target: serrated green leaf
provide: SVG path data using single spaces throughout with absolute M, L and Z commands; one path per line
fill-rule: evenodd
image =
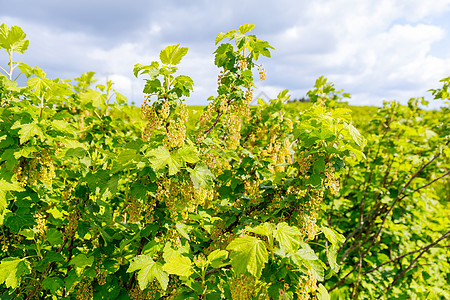
M 4 217 L 8 205 L 6 197 L 7 192 L 10 191 L 24 191 L 23 187 L 21 187 L 19 183 L 15 182 L 15 183 L 8 182 L 3 179 L 0 179 L 0 225 L 3 225 Z
M 246 229 L 248 231 L 257 234 L 267 236 L 265 237 L 273 236 L 275 228 L 275 227 L 273 224 L 265 222 L 266 223 L 261 224 L 254 228 L 250 228 Z
M 355 143 L 362 148 L 365 146 L 366 140 L 356 128 L 351 124 L 349 124 L 345 123 L 344 128 L 346 128 L 351 136 Z
M 4 48 L 8 51 L 14 51 L 18 53 L 24 53 L 27 49 L 29 44 L 29 40 L 25 40 L 26 35 L 21 28 L 17 26 L 13 26 L 9 29 L 5 23 L 0 26 L 0 48 Z
M 205 189 L 211 189 L 213 185 L 213 181 L 215 177 L 205 164 L 201 163 L 198 163 L 195 167 L 194 169 L 188 168 L 187 169 L 190 174 L 190 176 L 195 188 L 197 189 L 201 187 Z
M 239 28 L 239 32 L 242 34 L 244 34 L 252 30 L 255 26 L 254 24 L 249 24 L 248 23 L 241 25 Z
M 225 265 L 227 265 L 227 263 L 223 263 L 223 260 L 226 260 L 228 257 L 228 251 L 224 250 L 216 249 L 209 254 L 207 258 L 213 268 L 219 268 Z
M 80 253 L 70 260 L 69 264 L 72 265 L 73 265 L 78 268 L 83 268 L 88 266 L 92 266 L 92 265 L 94 261 L 94 257 L 90 255 L 89 259 L 85 254 L 81 253 Z
M 35 121 L 36 122 L 26 124 L 14 125 L 11 127 L 12 129 L 19 128 L 21 129 L 19 131 L 20 143 L 23 144 L 31 139 L 32 137 L 37 136 L 41 139 L 44 135 L 44 134 L 38 123 Z
M 188 240 L 190 240 L 189 233 L 188 233 L 190 229 L 189 228 L 186 224 L 178 222 L 176 224 L 176 228 L 177 230 L 181 235 L 182 236 Z
M 215 45 L 216 45 L 226 37 L 227 35 L 226 33 L 220 32 L 221 33 L 217 34 L 215 41 Z
M 61 278 L 57 277 L 48 277 L 44 279 L 42 283 L 44 289 L 49 289 L 51 293 L 55 293 L 61 288 L 64 286 L 64 282 Z
M 52 81 L 44 78 L 32 77 L 34 78 L 30 78 L 27 82 L 27 86 L 35 90 L 36 93 L 40 95 L 43 92 L 51 86 L 49 85 L 53 82 Z
M 299 246 L 301 234 L 300 230 L 296 227 L 292 226 L 289 226 L 286 222 L 282 222 L 282 223 L 277 224 L 274 234 L 275 239 L 279 242 L 280 246 L 284 248 L 286 250 L 284 251 L 292 252 L 297 250 Z
M 169 170 L 169 175 L 173 175 L 177 173 L 179 170 L 181 166 L 180 158 L 176 155 L 172 156 L 170 152 L 165 147 L 161 146 L 157 147 L 159 148 L 150 151 L 149 155 L 150 155 L 154 158 L 150 160 L 152 167 L 155 171 L 159 171 L 165 167 L 168 166 Z
M 298 250 L 297 252 L 291 255 L 291 258 L 293 262 L 299 266 L 301 266 L 304 261 L 306 261 L 317 260 L 318 258 L 314 251 L 306 244 L 302 245 L 303 248 Z
M 89 89 L 85 92 L 80 94 L 80 101 L 83 103 L 91 103 L 95 107 L 99 107 L 104 108 L 106 104 L 104 95 L 97 91 L 92 89 Z
M 322 227 L 322 230 L 325 236 L 330 243 L 335 246 L 339 246 L 345 241 L 345 237 L 341 234 L 338 233 L 334 230 L 330 228 L 326 227 Z
M 327 256 L 328 262 L 332 270 L 336 273 L 339 271 L 339 266 L 337 263 L 337 252 L 338 248 L 334 246 L 327 248 Z
M 54 228 L 49 228 L 47 231 L 46 235 L 47 239 L 52 246 L 58 245 L 62 244 L 63 240 L 63 236 L 62 233 Z
M 158 262 L 153 261 L 151 257 L 147 255 L 139 255 L 134 258 L 126 272 L 129 273 L 134 272 L 138 270 L 138 282 L 141 290 L 144 290 L 148 285 L 151 282 L 156 278 L 160 284 L 162 289 L 166 290 L 168 285 L 169 279 L 169 275 L 162 269 L 162 265 Z
M 160 59 L 163 64 L 170 65 L 176 65 L 180 63 L 183 56 L 185 56 L 188 51 L 188 47 L 179 47 L 180 43 L 175 45 L 168 46 L 160 52 Z
M 319 284 L 318 287 L 317 293 L 316 295 L 318 300 L 329 300 L 331 299 L 329 294 L 328 293 L 327 289 L 321 284 Z
M 170 257 L 166 263 L 162 268 L 165 271 L 170 274 L 174 274 L 180 276 L 184 276 L 188 277 L 193 273 L 191 260 L 187 257 L 179 255 L 178 256 L 174 256 Z
M 264 242 L 254 237 L 248 236 L 244 237 L 237 238 L 230 243 L 226 249 L 228 250 L 232 250 L 231 255 L 230 253 L 231 264 L 237 275 L 242 274 L 249 273 L 257 278 L 260 278 L 262 270 L 268 261 L 268 253 Z
M 0 264 L 0 284 L 5 283 L 7 288 L 11 288 L 16 289 L 20 284 L 22 276 L 31 273 L 30 264 L 28 261 L 18 258 L 10 257 L 2 260 Z
M 198 155 L 195 147 L 191 145 L 187 145 L 185 144 L 182 148 L 178 149 L 177 154 L 180 159 L 186 162 L 193 164 L 199 161 L 200 159 Z
M 305 263 L 310 269 L 311 273 L 315 279 L 319 281 L 323 281 L 324 279 L 324 269 L 322 265 L 319 260 L 309 260 L 305 261 Z

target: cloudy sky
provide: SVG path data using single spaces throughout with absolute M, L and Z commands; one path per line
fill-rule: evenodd
M 213 64 L 216 33 L 237 29 L 243 22 L 257 25 L 252 32 L 275 47 L 271 59 L 261 60 L 267 70 L 267 81 L 257 83 L 256 97 L 262 90 L 273 99 L 279 91 L 288 88 L 293 98 L 304 97 L 307 91 L 313 87 L 316 78 L 324 74 L 338 88 L 352 94 L 350 105 L 381 105 L 384 100 L 397 100 L 405 104 L 409 98 L 421 96 L 431 99 L 428 89 L 440 87 L 439 79 L 450 76 L 450 0 L 332 0 L 289 0 L 267 1 L 239 0 L 215 1 L 199 0 L 183 1 L 105 0 L 49 1 L 16 0 L 12 1 L 0 0 L 0 23 L 21 26 L 30 41 L 30 47 L 24 55 L 18 55 L 16 59 L 45 70 L 50 78 L 74 78 L 87 71 L 94 71 L 101 84 L 108 78 L 114 80 L 116 89 L 138 104 L 142 103 L 143 78 L 136 79 L 131 72 L 135 63 L 147 64 L 158 58 L 160 50 L 168 45 L 179 43 L 190 48 L 180 67 L 180 74 L 190 75 L 195 83 L 195 92 L 186 103 L 194 105 L 205 105 L 208 97 L 215 94 L 218 71 Z M 7 57 L 1 52 L 0 65 L 6 66 Z M 434 102 L 436 108 L 440 103 Z

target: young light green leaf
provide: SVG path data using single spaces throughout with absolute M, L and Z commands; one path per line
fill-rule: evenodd
M 190 176 L 195 188 L 197 189 L 201 187 L 205 189 L 211 189 L 213 184 L 213 179 L 214 181 L 215 177 L 205 164 L 201 163 L 198 163 L 195 167 L 194 169 L 188 168 L 187 169 L 190 174 Z
M 243 237 L 237 238 L 230 243 L 226 249 L 228 250 L 232 250 L 231 255 L 230 253 L 231 264 L 234 270 L 238 274 L 242 274 L 249 273 L 257 278 L 261 277 L 262 270 L 264 266 L 268 261 L 268 253 L 264 242 L 254 237 L 247 236 Z
M 0 48 L 3 48 L 8 51 L 13 51 L 19 53 L 24 53 L 27 49 L 29 45 L 29 41 L 25 39 L 26 35 L 21 28 L 17 26 L 13 26 L 9 29 L 5 23 L 0 26 Z
M 184 145 L 182 148 L 178 149 L 177 154 L 180 159 L 186 162 L 193 164 L 199 161 L 200 159 L 196 151 L 196 149 L 194 146 L 190 145 Z
M 41 138 L 44 134 L 42 130 L 35 120 L 33 123 L 24 124 L 20 124 L 20 125 L 16 124 L 11 127 L 12 129 L 19 128 L 21 129 L 19 131 L 20 143 L 23 144 L 31 139 L 32 137 L 37 136 Z
M 245 229 L 249 232 L 250 232 L 268 237 L 271 236 L 273 236 L 275 228 L 275 227 L 273 224 L 266 222 L 262 224 L 261 224 L 254 228 L 249 228 Z
M 91 103 L 95 107 L 99 107 L 103 108 L 106 106 L 105 99 L 104 95 L 97 91 L 92 89 L 88 89 L 87 92 L 81 93 L 80 96 L 80 101 L 83 103 Z
M 216 249 L 209 254 L 207 258 L 213 268 L 219 268 L 225 265 L 227 265 L 227 263 L 223 263 L 223 259 L 224 260 L 228 258 L 228 251 L 224 250 Z
M 9 257 L 2 260 L 0 264 L 0 284 L 5 283 L 7 288 L 17 288 L 20 284 L 22 276 L 31 273 L 30 264 L 29 262 L 23 259 L 13 257 Z
M 239 28 L 239 32 L 243 34 L 244 34 L 252 30 L 255 26 L 254 24 L 249 24 L 248 23 L 241 25 Z
M 321 284 L 319 284 L 318 287 L 317 293 L 316 295 L 318 300 L 329 300 L 331 299 L 329 294 L 328 293 L 327 289 Z
M 332 229 L 327 227 L 322 227 L 322 230 L 325 236 L 329 242 L 335 246 L 339 246 L 345 241 L 345 237 L 341 234 L 338 233 Z
M 349 124 L 345 123 L 344 128 L 346 128 L 351 136 L 355 143 L 362 148 L 365 146 L 366 140 L 356 128 L 351 124 Z
M 144 290 L 148 285 L 151 282 L 156 278 L 160 284 L 162 289 L 166 290 L 168 285 L 169 279 L 169 275 L 162 269 L 162 265 L 158 262 L 153 261 L 152 256 L 145 255 L 139 255 L 134 258 L 126 272 L 129 273 L 139 270 L 137 279 L 141 290 Z
M 176 65 L 180 63 L 182 58 L 188 52 L 188 48 L 186 47 L 179 47 L 180 43 L 175 45 L 168 46 L 160 52 L 160 59 L 163 64 L 170 65 Z
M 275 239 L 279 242 L 280 246 L 284 248 L 285 250 L 289 252 L 293 252 L 297 250 L 299 246 L 299 243 L 301 234 L 300 230 L 296 227 L 292 226 L 289 226 L 286 222 L 282 222 L 282 223 L 277 224 L 276 229 L 274 235 Z
M 155 171 L 159 171 L 160 170 L 166 166 L 168 166 L 169 170 L 169 175 L 173 175 L 177 173 L 180 169 L 181 165 L 179 158 L 177 155 L 171 156 L 171 153 L 165 147 L 161 146 L 160 146 L 156 149 L 152 150 L 149 154 L 154 158 L 150 160 L 152 167 Z
M 176 228 L 179 233 L 185 238 L 188 240 L 190 240 L 189 233 L 190 229 L 187 225 L 183 223 L 177 222 L 176 224 Z
M 170 274 L 174 274 L 180 276 L 184 276 L 188 277 L 193 273 L 191 260 L 187 257 L 179 255 L 175 256 L 173 256 L 169 257 L 167 263 L 162 267 L 162 271 L 163 270 Z
M 338 248 L 336 246 L 332 246 L 327 249 L 327 256 L 328 262 L 332 270 L 336 273 L 339 271 L 339 266 L 337 262 L 337 252 Z
M 305 261 L 305 263 L 310 270 L 314 278 L 319 281 L 323 281 L 324 279 L 324 269 L 322 265 L 319 260 L 307 260 L 309 261 Z

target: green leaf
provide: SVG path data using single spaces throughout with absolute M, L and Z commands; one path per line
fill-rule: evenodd
M 179 233 L 185 238 L 188 240 L 190 240 L 189 233 L 188 233 L 190 229 L 189 228 L 186 224 L 177 222 L 176 224 L 176 228 Z
M 301 241 L 300 236 L 302 235 L 300 231 L 297 227 L 291 226 L 290 226 L 285 222 L 284 222 L 277 224 L 277 226 L 274 235 L 275 239 L 279 242 L 281 247 L 282 247 L 287 251 L 292 252 L 297 250 L 300 242 Z
M 346 128 L 356 144 L 362 148 L 365 146 L 366 141 L 365 139 L 357 129 L 351 124 L 349 124 L 345 123 L 344 128 Z
M 239 32 L 242 34 L 244 34 L 252 30 L 255 26 L 254 24 L 249 24 L 248 23 L 241 25 L 239 28 Z
M 24 189 L 23 189 L 18 182 L 12 183 L 8 182 L 3 179 L 0 179 L 0 225 L 3 225 L 3 218 L 6 211 L 8 205 L 6 197 L 7 192 L 10 191 L 24 191 Z
M 37 136 L 41 138 L 45 135 L 44 134 L 39 125 L 35 120 L 33 123 L 25 124 L 19 124 L 21 125 L 16 124 L 11 127 L 11 129 L 21 128 L 20 129 L 19 131 L 20 143 L 23 144 L 28 141 L 33 137 L 36 135 Z
M 163 270 L 170 274 L 174 274 L 180 276 L 184 276 L 188 277 L 193 273 L 191 260 L 187 257 L 179 255 L 170 257 L 169 258 L 167 262 L 162 268 L 162 270 Z
M 99 107 L 104 108 L 106 104 L 105 101 L 104 95 L 97 91 L 92 89 L 88 89 L 87 92 L 81 93 L 79 97 L 80 97 L 80 101 L 83 103 L 91 103 L 95 107 Z
M 228 257 L 228 252 L 225 250 L 216 249 L 209 254 L 207 258 L 213 268 L 219 268 L 225 265 L 227 265 L 227 263 L 223 263 L 223 260 L 226 260 Z
M 23 259 L 13 257 L 9 257 L 2 260 L 0 264 L 0 284 L 5 283 L 7 288 L 11 288 L 16 289 L 20 284 L 22 276 L 31 273 L 30 264 L 29 262 Z
M 182 58 L 188 52 L 188 48 L 186 47 L 179 47 L 180 43 L 175 45 L 168 46 L 160 52 L 160 59 L 163 64 L 170 65 L 176 65 L 180 63 Z
M 77 268 L 83 269 L 88 266 L 92 266 L 92 265 L 94 261 L 94 256 L 90 256 L 89 259 L 84 253 L 80 253 L 70 260 L 69 264 L 74 266 Z
M 321 284 L 319 284 L 318 287 L 317 293 L 316 295 L 318 300 L 329 300 L 331 299 L 329 294 L 328 293 L 327 289 Z
M 264 266 L 268 261 L 268 253 L 264 242 L 254 237 L 249 236 L 237 238 L 230 243 L 226 249 L 228 250 L 232 250 L 231 255 L 230 253 L 231 264 L 234 270 L 238 275 L 241 274 L 249 273 L 257 278 L 261 277 L 261 273 Z
M 327 256 L 328 262 L 332 270 L 336 273 L 339 271 L 339 266 L 337 263 L 337 252 L 338 248 L 334 246 L 327 248 Z
M 214 181 L 215 177 L 211 172 L 206 165 L 202 163 L 198 163 L 195 167 L 194 169 L 188 168 L 187 169 L 190 174 L 190 176 L 195 188 L 197 189 L 201 187 L 205 189 L 212 189 L 213 183 L 213 179 Z
M 272 236 L 275 229 L 275 227 L 273 224 L 265 222 L 266 223 L 261 224 L 254 228 L 248 228 L 247 231 L 257 234 L 262 235 L 268 237 Z
M 327 227 L 322 227 L 322 230 L 325 236 L 329 242 L 335 246 L 339 246 L 345 241 L 345 237 L 341 234 L 338 233 L 332 229 Z
M 141 290 L 144 290 L 148 285 L 151 282 L 156 278 L 160 284 L 162 289 L 166 290 L 168 285 L 169 279 L 169 275 L 162 269 L 162 265 L 158 262 L 154 262 L 151 256 L 145 255 L 139 255 L 134 258 L 126 272 L 129 273 L 139 270 L 138 275 L 138 282 Z
M 32 77 L 34 78 L 30 78 L 27 82 L 27 84 L 30 88 L 34 89 L 37 94 L 42 95 L 42 91 L 43 92 L 49 88 L 52 81 L 44 78 Z
M 21 28 L 17 26 L 12 26 L 10 30 L 6 24 L 2 24 L 0 27 L 0 48 L 4 48 L 8 51 L 14 51 L 18 53 L 24 53 L 27 49 L 29 45 L 29 41 L 25 39 L 26 35 Z
M 304 263 L 309 267 L 314 278 L 318 280 L 319 281 L 323 281 L 324 279 L 324 269 L 322 265 L 319 260 L 309 260 Z
M 47 231 L 46 235 L 47 239 L 52 246 L 54 246 L 62 244 L 63 240 L 63 236 L 62 233 L 54 228 L 49 228 Z
M 51 293 L 55 293 L 61 288 L 64 286 L 64 282 L 61 278 L 57 277 L 48 277 L 44 279 L 42 283 L 44 289 L 49 289 Z
M 317 173 L 321 173 L 325 171 L 325 162 L 324 157 L 320 157 L 314 162 L 313 166 L 313 170 Z
M 178 149 L 177 154 L 180 159 L 186 162 L 193 164 L 199 161 L 200 159 L 198 155 L 195 147 L 191 145 L 187 145 L 185 144 L 182 148 Z
M 318 258 L 313 249 L 307 244 L 303 242 L 299 243 L 301 244 L 302 248 L 300 249 L 295 253 L 291 255 L 291 258 L 293 262 L 299 266 L 302 266 L 303 262 L 308 261 L 317 260 Z
M 158 171 L 162 169 L 166 166 L 168 166 L 169 170 L 169 175 L 173 175 L 177 173 L 181 167 L 181 163 L 179 158 L 177 155 L 171 156 L 171 153 L 165 147 L 161 146 L 157 147 L 159 148 L 150 151 L 149 155 L 150 155 L 154 158 L 150 160 L 152 167 L 155 171 Z

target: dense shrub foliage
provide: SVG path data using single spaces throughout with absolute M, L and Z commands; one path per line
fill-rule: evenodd
M 214 64 L 219 68 L 217 94 L 208 99 L 208 105 L 198 114 L 185 105 L 195 85 L 190 77 L 178 74 L 178 65 L 189 49 L 178 45 L 168 46 L 160 52 L 160 60 L 147 65 L 135 64 L 133 73 L 146 81 L 141 116 L 114 87 L 113 83 L 97 84 L 92 71 L 72 80 L 49 79 L 41 68 L 14 62 L 15 53 L 25 53 L 29 44 L 20 27 L 0 27 L 0 47 L 8 53 L 10 60 L 0 76 L 0 243 L 0 295 L 6 299 L 256 299 L 438 298 L 449 298 L 449 241 L 450 191 L 448 177 L 450 164 L 448 108 L 432 112 L 420 110 L 417 99 L 411 99 L 407 107 L 388 102 L 368 123 L 356 125 L 352 120 L 352 112 L 341 100 L 348 96 L 321 76 L 308 94 L 312 104 L 302 111 L 286 103 L 289 98 L 287 89 L 269 102 L 251 106 L 255 77 L 265 81 L 266 72 L 258 61 L 261 56 L 270 57 L 271 45 L 249 33 L 254 25 L 244 24 L 239 29 L 217 35 Z M 441 89 L 432 90 L 436 98 L 448 99 L 448 78 Z M 18 86 L 16 74 L 27 78 L 26 86 Z M 356 128 L 364 128 L 364 137 Z

